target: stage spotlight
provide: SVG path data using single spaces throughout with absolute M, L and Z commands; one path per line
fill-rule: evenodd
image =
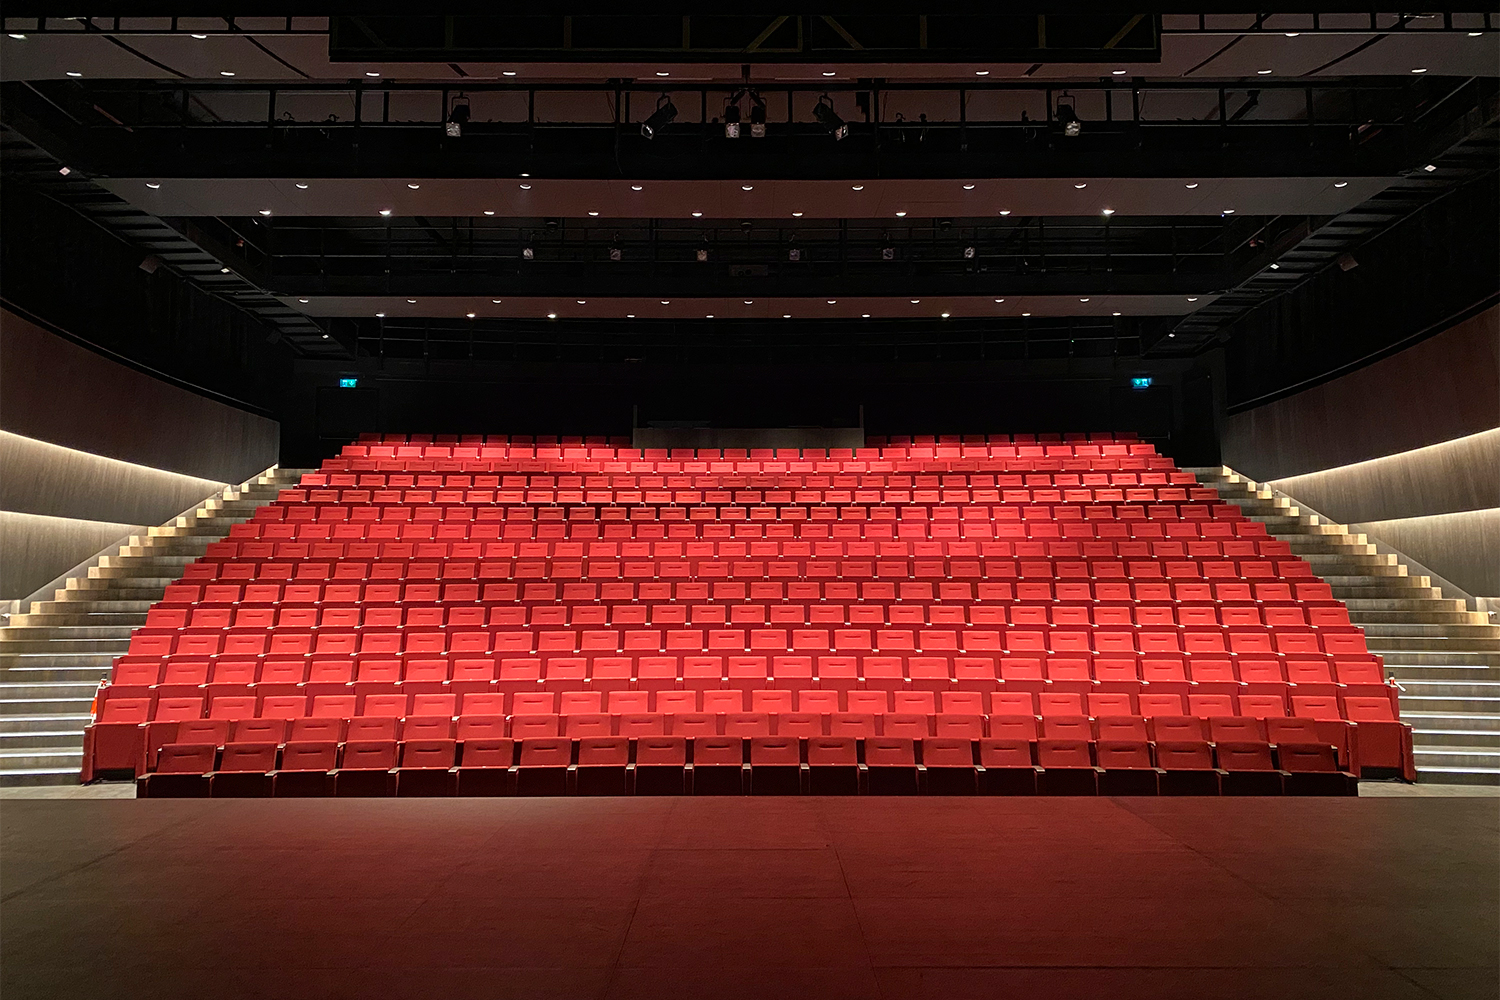
M 764 100 L 757 95 L 752 93 L 750 96 L 753 103 L 750 112 L 750 137 L 755 138 L 764 138 L 766 134 L 766 109 Z
M 447 136 L 455 138 L 462 136 L 463 126 L 470 121 L 471 113 L 470 102 L 466 95 L 460 93 L 455 98 L 445 126 Z
M 677 110 L 666 93 L 659 98 L 657 108 L 641 125 L 641 134 L 648 139 L 654 138 L 656 133 L 659 129 L 675 120 L 677 114 Z
M 1071 103 L 1066 104 L 1062 103 L 1063 99 L 1074 100 L 1071 96 L 1065 93 L 1059 97 L 1056 112 L 1056 118 L 1062 126 L 1064 135 L 1068 137 L 1076 137 L 1081 133 L 1082 122 L 1076 113 L 1075 105 Z
M 531 247 L 525 247 L 522 251 L 522 258 L 527 261 L 534 260 L 534 249 Z
M 731 104 L 726 106 L 723 119 L 725 137 L 731 139 L 738 139 L 741 135 L 741 113 L 738 104 Z
M 821 125 L 828 129 L 836 141 L 846 139 L 849 133 L 849 126 L 833 108 L 829 95 L 824 94 L 819 99 L 813 110 L 814 116 Z

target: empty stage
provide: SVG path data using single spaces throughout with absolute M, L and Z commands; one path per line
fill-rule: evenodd
M 561 799 L 5 801 L 3 808 L 3 993 L 8 1000 L 36 997 L 214 996 L 240 998 L 753 997 L 1150 997 L 1155 1000 L 1247 997 L 1493 998 L 1497 979 L 1497 802 L 1494 798 L 1250 799 Z

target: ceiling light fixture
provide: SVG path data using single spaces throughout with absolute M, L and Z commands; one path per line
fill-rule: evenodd
M 1078 300 L 1082 303 L 1086 303 L 1091 300 L 1087 297 L 1082 297 Z
M 827 304 L 831 305 L 836 304 L 836 300 L 826 300 Z
M 259 214 L 262 216 L 270 216 L 273 212 L 269 209 L 262 209 L 264 210 L 259 210 Z
M 296 182 L 295 187 L 300 190 L 304 190 L 308 189 L 309 185 L 304 182 Z
M 864 185 L 860 184 L 851 186 L 851 190 L 858 192 L 864 190 Z
M 1112 75 L 1125 75 L 1127 71 L 1124 69 L 1119 69 L 1112 71 Z
M 237 74 L 231 71 L 219 71 L 219 75 L 226 77 L 233 77 Z
M 668 305 L 670 304 L 670 300 L 660 300 L 660 304 L 664 305 Z
M 1476 31 L 1468 32 L 1468 37 L 1480 37 L 1482 34 L 1482 32 Z M 23 36 L 14 36 L 11 37 L 25 37 Z
M 803 217 L 804 212 L 799 211 L 791 213 L 792 217 L 797 218 Z
M 1032 314 L 1029 312 L 1023 312 L 1021 317 L 1030 317 Z
M 501 304 L 503 300 L 499 299 L 493 299 L 491 300 L 493 304 Z
M 150 189 L 159 189 L 161 186 L 159 182 L 146 182 L 146 186 Z
M 388 217 L 392 214 L 392 210 L 388 208 L 384 209 L 380 209 L 378 214 L 384 217 Z
M 919 304 L 921 300 L 919 299 L 911 299 L 913 300 L 909 300 L 911 304 Z
M 586 304 L 586 300 L 575 300 L 577 305 L 584 305 Z
M 1187 297 L 1187 301 L 1190 302 L 1194 302 L 1198 301 L 1198 297 Z
M 861 314 L 861 318 L 867 319 L 870 318 L 870 314 Z
M 329 334 L 324 333 L 323 335 L 322 333 L 322 339 L 329 339 Z
M 1087 186 L 1087 182 L 1082 182 L 1080 183 L 1076 183 L 1073 185 L 1075 189 L 1085 189 Z
M 375 314 L 376 318 L 384 318 L 386 314 L 383 312 L 378 312 Z
M 742 191 L 749 192 L 754 190 L 754 185 L 741 185 Z
M 665 71 L 657 71 L 655 75 L 659 77 L 669 77 L 669 72 Z
M 715 319 L 714 314 L 706 314 L 705 318 L 708 319 Z
M 1268 67 L 1264 69 L 1257 69 L 1257 75 L 1269 75 L 1274 71 Z
M 1340 182 L 1335 182 L 1334 187 L 1340 189 L 1346 187 L 1348 183 L 1347 181 L 1338 181 Z
M 596 211 L 589 211 L 587 214 L 591 217 L 597 217 L 600 213 Z
M 907 214 L 907 212 L 903 210 L 904 211 L 898 211 L 895 213 L 896 217 L 905 217 Z
M 557 314 L 554 312 L 549 312 L 546 317 L 552 320 L 557 319 Z
M 1437 169 L 1436 165 L 1432 164 L 1429 164 L 1425 166 L 1424 165 L 1423 170 L 1430 173 L 1436 171 Z
M 626 318 L 635 318 L 635 314 L 626 314 Z
M 1114 312 L 1113 311 L 1112 316 L 1117 317 L 1119 317 L 1123 314 L 1120 312 Z
M 513 77 L 517 75 L 516 71 L 502 71 L 502 76 Z
M 226 267 L 221 267 L 221 273 L 227 274 L 230 273 L 230 268 Z
M 483 214 L 487 216 L 493 216 L 496 212 L 493 210 L 483 210 Z
M 1002 303 L 1006 300 L 1003 298 L 998 298 L 993 301 L 997 304 Z
M 1115 210 L 1111 208 L 1102 208 L 1102 213 L 1105 217 L 1115 215 Z
M 202 40 L 206 39 L 209 36 L 206 34 L 197 34 L 195 33 L 190 36 L 195 39 Z
M 299 298 L 298 300 L 300 304 L 301 303 L 305 304 L 309 302 L 309 299 L 305 298 Z
M 1277 263 L 1270 264 L 1270 269 L 1275 270 L 1279 270 L 1281 266 Z
M 950 318 L 951 313 L 947 312 L 941 313 L 941 318 L 945 319 Z
M 1185 185 L 1186 188 L 1190 190 L 1195 189 L 1199 186 L 1199 182 L 1193 182 Z
M 1298 32 L 1286 32 L 1284 37 L 1298 37 L 1300 33 Z
M 999 213 L 1002 216 L 1007 216 L 1011 214 L 1011 210 L 1000 210 Z
M 65 71 L 66 76 L 75 78 L 82 77 L 82 73 L 74 71 Z
M 695 211 L 691 213 L 692 217 L 697 218 L 702 217 L 703 213 L 700 211 Z
M 1227 208 L 1222 211 L 1222 215 L 1231 215 L 1235 213 L 1235 209 L 1231 208 Z
M 981 77 L 990 75 L 990 70 L 982 70 L 980 71 L 975 71 L 975 75 Z
M 522 190 L 531 190 L 533 185 L 523 183 L 518 186 Z
M 413 182 L 408 182 L 406 186 L 412 190 L 416 190 L 420 189 L 420 184 Z
M 825 77 L 832 77 L 836 75 L 835 71 L 823 71 L 822 75 Z
M 743 300 L 743 304 L 748 305 L 749 305 L 753 304 L 753 300 Z
M 9 37 L 13 39 L 20 40 L 25 40 L 26 35 L 21 33 L 9 33 Z
M 368 77 L 379 77 L 381 74 L 377 71 L 366 71 L 365 74 Z
M 963 190 L 969 191 L 970 190 L 975 190 L 976 185 L 971 183 L 963 185 Z
M 1410 71 L 1415 74 L 1422 74 L 1428 72 L 1428 69 L 1424 67 L 1417 67 L 1419 68 L 1414 68 Z
M 476 317 L 476 313 L 470 312 L 466 314 L 466 318 L 473 319 Z

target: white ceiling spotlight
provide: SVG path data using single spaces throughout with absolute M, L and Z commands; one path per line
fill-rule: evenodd
M 575 300 L 577 305 L 584 305 L 586 304 L 586 300 Z
M 300 190 L 307 190 L 309 186 L 306 182 L 296 182 L 295 187 Z
M 904 218 L 908 214 L 905 210 L 895 212 L 896 217 Z
M 495 210 L 484 210 L 483 213 L 486 216 L 491 216 L 495 215 Z
M 975 189 L 976 185 L 972 183 L 962 185 L 964 191 L 970 191 Z
M 835 71 L 823 71 L 822 75 L 825 77 L 832 77 L 836 75 Z
M 1124 69 L 1117 69 L 1112 71 L 1112 75 L 1125 75 L 1127 71 Z
M 1436 165 L 1432 164 L 1426 164 L 1422 169 L 1427 172 L 1431 173 L 1436 171 L 1437 169 Z
M 1231 215 L 1235 213 L 1235 209 L 1231 208 L 1227 208 L 1221 211 L 1224 216 Z
M 632 185 L 631 188 L 634 191 L 638 192 L 643 190 L 643 185 Z
M 465 314 L 468 319 L 472 319 L 476 318 L 476 313 L 472 312 L 470 312 Z
M 553 320 L 557 319 L 557 314 L 554 312 L 550 312 L 547 314 L 547 318 Z
M 522 190 L 531 190 L 533 185 L 523 183 L 518 186 Z
M 160 188 L 161 184 L 158 182 L 146 182 L 146 186 L 150 189 L 155 190 Z
M 1085 189 L 1087 186 L 1087 182 L 1080 182 L 1073 185 L 1075 189 Z
M 191 37 L 198 40 L 204 40 L 208 38 L 208 34 L 199 34 L 195 33 L 191 35 Z
M 998 215 L 1004 216 L 1008 216 L 1011 214 L 1011 210 L 1000 210 Z
M 383 312 L 378 312 L 375 314 L 376 318 L 384 318 L 386 314 Z
M 919 299 L 911 299 L 913 300 L 909 300 L 911 304 L 919 304 L 921 300 Z
M 597 217 L 600 213 L 597 211 L 590 211 L 586 214 L 591 217 Z
M 941 313 L 941 318 L 945 319 L 950 318 L 951 313 L 947 312 Z
M 804 212 L 796 211 L 791 213 L 792 217 L 799 218 L 803 217 Z
M 980 71 L 975 71 L 975 75 L 981 77 L 990 75 L 991 71 L 987 70 L 982 70 Z
M 1115 214 L 1115 210 L 1111 208 L 1102 208 L 1102 214 L 1107 217 Z
M 22 33 L 9 33 L 9 37 L 13 39 L 20 40 L 26 40 L 26 35 Z
M 1185 187 L 1190 190 L 1195 189 L 1199 186 L 1199 182 L 1186 183 Z
M 749 192 L 754 190 L 754 185 L 741 185 L 742 191 Z
M 867 319 L 870 318 L 870 314 L 861 314 L 861 318 Z
M 502 76 L 513 77 L 517 75 L 517 71 L 502 71 Z
M 697 218 L 701 218 L 704 212 L 699 211 L 695 211 L 691 213 L 692 217 Z
M 1187 302 L 1194 302 L 1198 301 L 1198 297 L 1187 297 Z
M 503 300 L 499 299 L 493 299 L 491 300 L 493 304 L 501 304 Z
M 413 182 L 408 182 L 406 186 L 412 190 L 419 190 L 421 186 L 419 183 Z
M 832 305 L 836 304 L 837 300 L 826 300 L 827 305 Z
M 227 274 L 230 273 L 230 268 L 226 267 L 221 267 L 221 273 Z
M 864 190 L 864 185 L 859 184 L 852 186 L 851 190 L 858 192 Z
M 379 77 L 381 74 L 377 71 L 366 71 L 365 74 L 368 77 Z
M 998 298 L 993 300 L 997 304 L 1002 303 L 1006 300 L 1003 298 Z
M 1259 69 L 1256 71 L 1258 75 L 1269 75 L 1274 71 L 1268 67 L 1263 69 Z
M 1300 33 L 1298 32 L 1286 32 L 1284 37 L 1298 37 Z
M 233 77 L 236 75 L 235 72 L 229 71 L 219 71 L 219 75 L 226 77 Z
M 388 217 L 392 215 L 392 210 L 388 208 L 379 210 L 379 214 L 383 217 Z
M 310 300 L 306 298 L 298 298 L 299 303 L 307 304 Z
M 1422 74 L 1428 72 L 1428 69 L 1424 67 L 1418 67 L 1411 70 L 1412 74 Z
M 1280 268 L 1279 262 L 1270 264 L 1270 269 L 1275 270 L 1279 270 Z
M 669 72 L 665 71 L 658 71 L 654 74 L 658 77 L 669 77 Z
M 1348 181 L 1338 181 L 1340 182 L 1335 182 L 1334 187 L 1340 189 L 1347 187 Z
M 76 78 L 82 77 L 83 74 L 81 72 L 71 71 L 65 71 L 65 75 L 69 77 Z
M 263 209 L 258 211 L 261 216 L 268 217 L 272 214 L 272 210 L 268 209 Z
M 1114 312 L 1113 311 L 1112 316 L 1117 317 L 1119 317 L 1123 314 L 1120 312 Z
M 1086 297 L 1082 297 L 1079 299 L 1080 303 L 1086 303 L 1090 301 L 1090 298 Z

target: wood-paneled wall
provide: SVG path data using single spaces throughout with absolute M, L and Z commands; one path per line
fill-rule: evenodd
M 160 380 L 63 339 L 6 310 L 0 309 L 0 429 L 95 454 L 217 482 L 241 482 L 278 462 L 280 423 Z
M 22 599 L 106 547 L 119 544 L 127 536 L 145 530 L 138 525 L 44 516 L 0 510 L 0 600 L 10 601 Z
M 1223 463 L 1258 481 L 1276 480 L 1404 452 L 1500 426 L 1500 308 L 1492 308 L 1397 354 L 1301 393 L 1227 417 L 1222 448 Z
M 1336 521 L 1347 523 L 1417 517 L 1500 506 L 1500 428 L 1434 445 L 1347 466 L 1272 481 L 1268 483 Z
M 1500 508 L 1354 524 L 1351 528 L 1375 538 L 1424 564 L 1473 596 L 1500 598 L 1500 512 Z

